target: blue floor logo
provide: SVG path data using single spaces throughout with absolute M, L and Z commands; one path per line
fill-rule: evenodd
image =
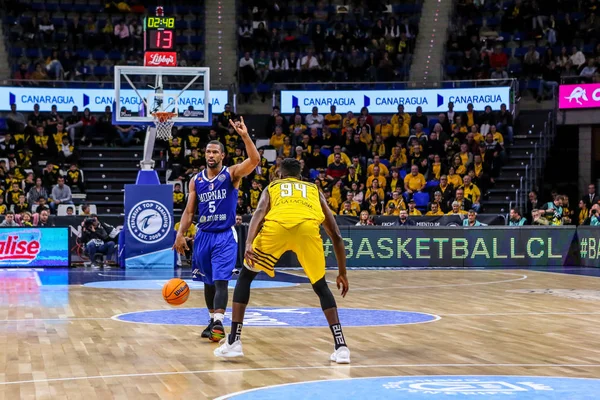
M 292 328 L 297 327 L 323 327 L 328 325 L 321 308 L 285 308 L 257 307 L 247 309 L 244 321 L 245 326 L 274 327 Z M 430 314 L 413 312 L 386 310 L 352 309 L 338 309 L 339 317 L 343 326 L 353 327 L 414 324 L 436 321 L 440 317 Z M 204 326 L 209 316 L 207 310 L 199 308 L 183 308 L 179 309 L 155 310 L 123 314 L 113 317 L 114 319 L 136 323 L 179 325 L 191 325 Z M 230 323 L 230 310 L 227 310 L 225 323 Z
M 265 400 L 309 398 L 321 398 L 345 400 L 351 398 L 386 399 L 398 398 L 406 400 L 443 399 L 484 399 L 561 400 L 567 399 L 588 400 L 597 399 L 600 388 L 600 380 L 596 379 L 545 377 L 513 376 L 392 376 L 386 377 L 362 378 L 294 383 L 244 391 L 224 396 L 218 399 L 253 400 L 258 398 Z

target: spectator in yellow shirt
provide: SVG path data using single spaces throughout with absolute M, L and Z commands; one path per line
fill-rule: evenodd
M 373 156 L 376 155 L 380 156 L 380 158 L 385 158 L 387 152 L 386 150 L 386 146 L 381 135 L 377 135 L 375 136 L 375 140 L 373 143 L 371 147 L 371 152 Z
M 388 202 L 386 206 L 388 206 L 393 203 L 398 211 L 401 210 L 406 210 L 407 208 L 403 198 L 398 190 L 392 192 L 392 197 Z
M 195 224 L 192 223 L 188 229 L 184 234 L 184 236 L 188 249 L 185 253 L 186 258 L 191 261 L 192 255 L 192 250 L 194 247 L 194 240 L 196 233 L 197 229 Z M 178 232 L 180 226 L 180 222 L 177 222 L 174 227 L 175 231 Z
M 335 159 L 335 154 L 341 154 L 341 159 L 342 163 L 345 163 L 348 167 L 352 164 L 350 159 L 345 153 L 341 151 L 341 146 L 337 145 L 333 147 L 333 153 L 330 154 L 327 159 L 327 165 L 334 163 Z
M 380 123 L 375 126 L 374 133 L 376 135 L 381 135 L 384 140 L 384 141 L 393 136 L 393 127 L 389 121 L 388 117 L 386 116 L 382 116 L 380 120 Z
M 388 202 L 384 213 L 383 214 L 383 215 L 388 216 L 399 216 L 400 210 L 398 210 L 393 202 Z
M 284 140 L 286 136 L 283 133 L 281 127 L 277 126 L 270 140 L 270 145 L 272 146 L 278 151 L 282 148 L 284 144 Z
M 342 126 L 345 128 L 349 126 L 350 126 L 354 129 L 356 129 L 358 122 L 352 111 L 348 111 L 348 112 L 344 118 L 343 117 Z
M 474 109 L 473 104 L 469 103 L 467 106 L 467 111 L 464 115 L 464 119 L 467 126 L 469 128 L 475 124 L 478 118 L 478 114 Z
M 385 192 L 384 191 L 381 187 L 377 178 L 371 181 L 373 182 L 372 183 L 368 190 L 367 188 L 366 197 L 369 198 L 374 194 L 377 194 L 378 198 L 382 200 L 383 200 L 385 196 Z
M 452 185 L 455 188 L 462 186 L 463 182 L 461 176 L 456 173 L 456 169 L 454 166 L 450 166 L 448 170 L 448 176 L 447 174 L 448 182 L 448 183 Z
M 388 181 L 389 185 L 386 185 L 386 190 L 387 188 L 388 192 L 401 191 L 404 185 L 403 179 L 399 176 L 399 173 L 398 168 L 393 168 L 389 182 Z
M 373 175 L 369 176 L 367 180 L 366 185 L 368 187 L 372 187 L 372 182 L 376 179 L 378 180 L 379 184 L 380 187 L 384 189 L 387 187 L 387 181 L 385 177 L 381 175 L 379 166 L 375 166 L 373 170 Z
M 397 146 L 392 148 L 392 153 L 390 159 L 390 163 L 393 167 L 397 167 L 401 168 L 408 163 L 406 153 L 406 149 L 401 147 L 402 146 Z
M 472 207 L 477 213 L 481 207 L 480 201 L 481 195 L 480 189 L 476 185 L 472 183 L 470 175 L 466 175 L 463 179 L 464 185 L 463 183 L 464 197 L 472 203 Z
M 307 131 L 307 127 L 302 121 L 302 116 L 300 115 L 295 115 L 294 119 L 294 123 L 291 125 L 289 131 L 291 132 L 295 132 L 297 128 L 298 129 L 302 132 L 306 132 Z
M 381 159 L 379 155 L 375 155 L 373 158 L 373 163 L 367 167 L 367 175 L 373 175 L 375 167 L 379 167 L 381 175 L 385 176 L 389 176 L 389 171 L 387 167 L 383 164 L 379 162 Z
M 452 210 L 445 215 L 447 215 L 452 216 L 450 215 L 454 215 L 461 216 L 466 215 L 469 213 L 467 211 L 463 210 L 460 208 L 460 204 L 456 201 L 455 200 L 452 204 Z
M 323 190 L 324 196 L 329 207 L 332 212 L 337 215 L 337 214 L 339 210 L 339 205 L 336 199 L 331 196 L 331 192 L 328 188 Z
M 412 165 L 410 174 L 407 174 L 404 179 L 404 183 L 405 191 L 412 196 L 414 192 L 418 192 L 423 191 L 426 185 L 426 181 L 423 175 L 419 173 L 419 169 L 417 165 Z
M 330 113 L 324 116 L 324 125 L 331 129 L 339 130 L 341 128 L 342 122 L 342 118 L 340 114 L 337 114 L 335 105 L 330 106 Z
M 426 213 L 425 215 L 428 216 L 443 216 L 444 214 L 440 209 L 438 203 L 435 203 L 435 202 L 431 204 L 431 210 Z
M 404 107 L 402 104 L 398 106 L 398 113 L 393 116 L 391 122 L 393 129 L 393 135 L 397 137 L 408 137 L 410 133 L 410 122 L 411 118 L 409 114 L 404 112 Z
M 473 133 L 473 140 L 478 144 L 484 141 L 485 140 L 485 136 L 480 133 L 478 129 L 479 128 L 477 124 L 476 124 L 472 126 L 471 127 L 470 132 Z
M 339 214 L 340 215 L 354 216 L 354 217 L 358 216 L 357 211 L 352 208 L 352 206 L 351 202 L 347 201 L 346 200 L 343 204 L 342 209 Z
M 414 200 L 410 200 L 408 206 L 408 215 L 411 216 L 422 216 L 422 213 L 416 207 L 416 203 Z
M 502 146 L 504 146 L 504 139 L 502 133 L 500 133 L 497 129 L 495 125 L 491 125 L 490 128 L 490 132 L 493 136 L 493 140 L 495 141 Z
M 364 129 L 360 131 L 360 141 L 364 143 L 369 149 L 371 148 L 371 144 L 373 141 L 372 135 L 371 134 L 369 130 L 365 129 Z
M 348 191 L 346 195 L 346 202 L 349 202 L 351 206 L 351 209 L 356 212 L 357 216 L 360 213 L 361 209 L 360 207 L 360 203 L 354 200 L 355 193 L 352 191 Z

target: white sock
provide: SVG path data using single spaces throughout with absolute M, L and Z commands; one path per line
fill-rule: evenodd
M 220 321 L 222 323 L 224 319 L 224 314 L 222 313 L 214 313 L 214 321 Z
M 213 320 L 214 320 L 214 314 L 215 313 L 211 312 L 208 314 L 210 315 L 210 319 Z

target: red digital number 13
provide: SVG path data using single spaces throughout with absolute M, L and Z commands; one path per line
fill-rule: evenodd
M 172 31 L 159 31 L 157 32 L 156 41 L 156 47 L 160 49 L 172 49 L 173 33 Z

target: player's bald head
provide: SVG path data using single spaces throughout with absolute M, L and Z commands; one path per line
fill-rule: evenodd
M 281 178 L 286 178 L 291 177 L 301 179 L 301 167 L 300 163 L 297 159 L 293 158 L 286 158 L 281 162 L 280 169 Z

